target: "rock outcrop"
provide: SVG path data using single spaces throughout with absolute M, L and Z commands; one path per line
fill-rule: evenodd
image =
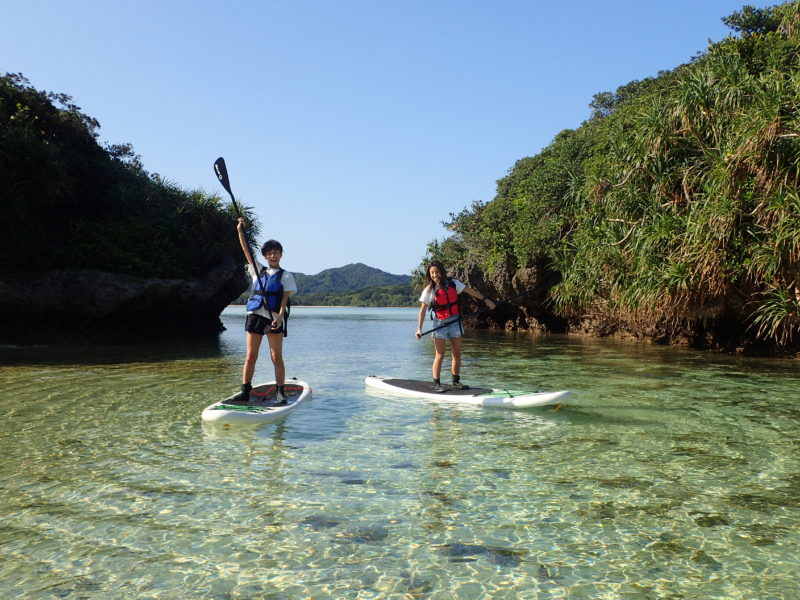
M 555 333 L 564 333 L 567 328 L 567 321 L 555 314 L 549 302 L 547 289 L 538 290 L 532 293 L 526 293 L 535 287 L 547 274 L 543 269 L 537 268 L 523 269 L 513 272 L 503 267 L 498 268 L 492 276 L 487 277 L 478 266 L 472 265 L 462 269 L 456 269 L 450 274 L 496 302 L 510 297 L 519 296 L 512 301 L 503 303 L 492 311 L 487 311 L 467 320 L 467 325 L 478 328 L 488 328 L 510 330 L 526 330 Z M 463 310 L 468 313 L 482 308 L 468 295 Z
M 0 342 L 26 343 L 57 339 L 157 338 L 177 335 L 196 336 L 215 334 L 223 329 L 219 316 L 222 310 L 248 287 L 248 280 L 242 267 L 231 257 L 226 257 L 203 278 L 181 279 L 140 278 L 92 270 L 55 270 L 38 279 L 22 282 L 0 277 Z
M 758 356 L 777 356 L 800 359 L 800 341 L 794 340 L 781 345 L 771 341 L 757 339 L 742 319 L 731 318 L 730 314 L 735 308 L 725 307 L 713 313 L 707 312 L 682 321 L 653 321 L 644 317 L 641 321 L 619 319 L 606 307 L 599 305 L 580 314 L 567 317 L 556 314 L 547 289 L 530 293 L 524 293 L 548 277 L 548 272 L 538 268 L 519 269 L 515 273 L 499 267 L 492 276 L 486 276 L 477 265 L 454 270 L 451 275 L 496 301 L 522 294 L 511 302 L 503 303 L 494 311 L 487 311 L 467 320 L 468 326 L 516 331 L 533 331 L 635 340 L 666 345 L 686 346 L 698 349 Z M 481 308 L 469 296 L 464 307 L 465 314 Z

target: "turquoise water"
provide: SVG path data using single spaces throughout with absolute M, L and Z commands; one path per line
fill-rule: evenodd
M 283 598 L 799 599 L 800 563 L 800 379 L 797 362 L 749 359 L 605 340 L 469 331 L 461 377 L 466 383 L 575 392 L 562 408 L 509 411 L 457 407 L 367 393 L 362 377 L 374 373 L 428 379 L 433 344 L 414 339 L 417 309 L 295 308 L 286 342 L 287 373 L 311 382 L 315 397 L 281 423 L 253 429 L 220 429 L 202 425 L 198 415 L 206 405 L 236 390 L 243 357 L 243 313 L 234 307 L 222 314 L 227 330 L 213 343 L 89 348 L 0 348 L 0 483 L 0 598 Z M 262 358 L 255 381 L 271 380 L 271 364 Z

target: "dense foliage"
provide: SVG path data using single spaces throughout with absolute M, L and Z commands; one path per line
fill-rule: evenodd
M 98 122 L 80 111 L 69 96 L 35 90 L 21 74 L 7 74 L 0 78 L 0 207 L 3 216 L 0 222 L 0 275 L 25 280 L 58 268 L 82 269 L 93 268 L 131 276 L 176 278 L 203 276 L 227 254 L 240 256 L 232 214 L 217 195 L 209 195 L 201 191 L 185 191 L 145 171 L 129 145 L 100 146 L 97 141 Z
M 598 314 L 643 327 L 722 319 L 748 325 L 753 336 L 781 344 L 797 338 L 800 311 L 800 1 L 764 9 L 748 7 L 722 20 L 741 36 L 729 36 L 677 69 L 594 96 L 591 118 L 576 129 L 563 131 L 538 155 L 519 160 L 498 184 L 496 198 L 451 216 L 452 237 L 429 246 L 428 254 L 454 266 L 477 265 L 490 274 L 501 265 L 509 271 L 544 264 L 563 271 L 565 279 L 553 292 L 556 307 L 564 317 Z

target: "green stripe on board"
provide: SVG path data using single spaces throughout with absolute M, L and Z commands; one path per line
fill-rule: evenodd
M 256 407 L 252 406 L 232 405 L 227 405 L 224 404 L 213 407 L 213 410 L 229 410 L 245 412 L 263 412 L 267 411 L 271 409 L 271 407 Z

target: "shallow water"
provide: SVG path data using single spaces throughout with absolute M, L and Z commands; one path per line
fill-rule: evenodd
M 199 414 L 206 405 L 235 391 L 243 357 L 243 313 L 234 307 L 222 314 L 227 330 L 214 343 L 86 348 L 0 348 L 0 482 L 0 598 L 345 598 L 798 599 L 800 564 L 800 377 L 797 362 L 749 359 L 604 340 L 474 331 L 466 334 L 463 381 L 516 388 L 574 390 L 564 407 L 516 411 L 463 408 L 367 393 L 362 378 L 372 373 L 428 379 L 433 344 L 413 339 L 417 309 L 295 308 L 286 341 L 287 373 L 311 382 L 315 398 L 281 423 L 254 429 L 223 429 L 201 425 Z M 271 365 L 262 358 L 255 381 L 271 380 Z

